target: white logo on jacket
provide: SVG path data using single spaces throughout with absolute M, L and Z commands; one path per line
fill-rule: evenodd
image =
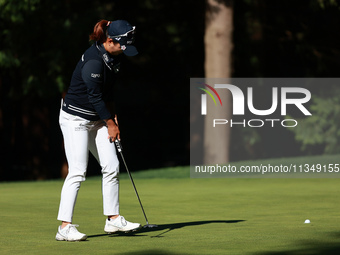
M 94 78 L 100 78 L 101 76 L 101 74 L 99 74 L 91 73 L 91 77 Z
M 108 58 L 107 53 L 104 53 L 103 56 L 104 59 L 107 63 L 109 60 L 109 56 Z

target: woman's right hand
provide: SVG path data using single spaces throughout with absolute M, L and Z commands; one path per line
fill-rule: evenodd
M 109 142 L 113 142 L 117 139 L 120 140 L 120 131 L 118 125 L 112 119 L 108 119 L 104 121 L 106 122 L 108 129 L 108 139 L 111 141 Z

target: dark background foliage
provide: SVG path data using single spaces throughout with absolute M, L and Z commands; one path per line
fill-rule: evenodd
M 125 19 L 137 27 L 136 46 L 141 54 L 132 58 L 126 57 L 122 59 L 122 67 L 115 86 L 115 98 L 125 155 L 131 169 L 136 170 L 189 164 L 189 77 L 204 77 L 204 51 L 205 1 L 165 1 L 155 0 L 133 1 L 117 1 L 99 0 L 88 2 L 77 0 L 54 1 L 50 0 L 13 1 L 1 1 L 0 8 L 0 136 L 1 145 L 0 180 L 45 179 L 60 177 L 65 161 L 61 134 L 58 123 L 60 99 L 67 89 L 74 68 L 79 58 L 89 45 L 88 37 L 95 23 L 101 19 Z M 340 26 L 338 1 L 312 1 L 234 0 L 233 77 L 338 77 L 340 55 L 338 34 Z M 282 129 L 279 136 L 264 129 L 258 133 L 234 129 L 231 156 L 231 160 L 323 153 L 325 144 L 318 144 L 306 151 L 301 149 L 293 133 Z M 99 174 L 97 163 L 91 157 L 88 175 Z M 273 150 L 273 138 L 284 145 L 281 150 Z

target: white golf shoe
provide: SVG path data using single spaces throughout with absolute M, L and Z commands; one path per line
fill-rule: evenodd
M 105 232 L 109 234 L 111 234 L 119 231 L 122 232 L 128 233 L 129 232 L 136 231 L 141 228 L 141 224 L 137 223 L 133 223 L 125 220 L 126 219 L 122 216 L 118 216 L 117 218 L 112 220 L 106 219 L 106 223 L 104 229 Z
M 58 227 L 58 231 L 56 235 L 56 240 L 59 241 L 82 241 L 87 239 L 87 235 L 79 232 L 76 227 L 79 227 L 79 225 L 70 224 L 68 225 L 62 229 L 61 230 L 61 226 Z

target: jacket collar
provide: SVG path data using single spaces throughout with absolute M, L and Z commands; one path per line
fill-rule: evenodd
M 112 72 L 112 70 L 119 71 L 114 69 L 116 69 L 117 62 L 105 49 L 103 45 L 104 44 L 99 44 L 97 41 L 95 44 L 96 47 L 100 52 L 102 56 L 103 60 L 105 64 Z

